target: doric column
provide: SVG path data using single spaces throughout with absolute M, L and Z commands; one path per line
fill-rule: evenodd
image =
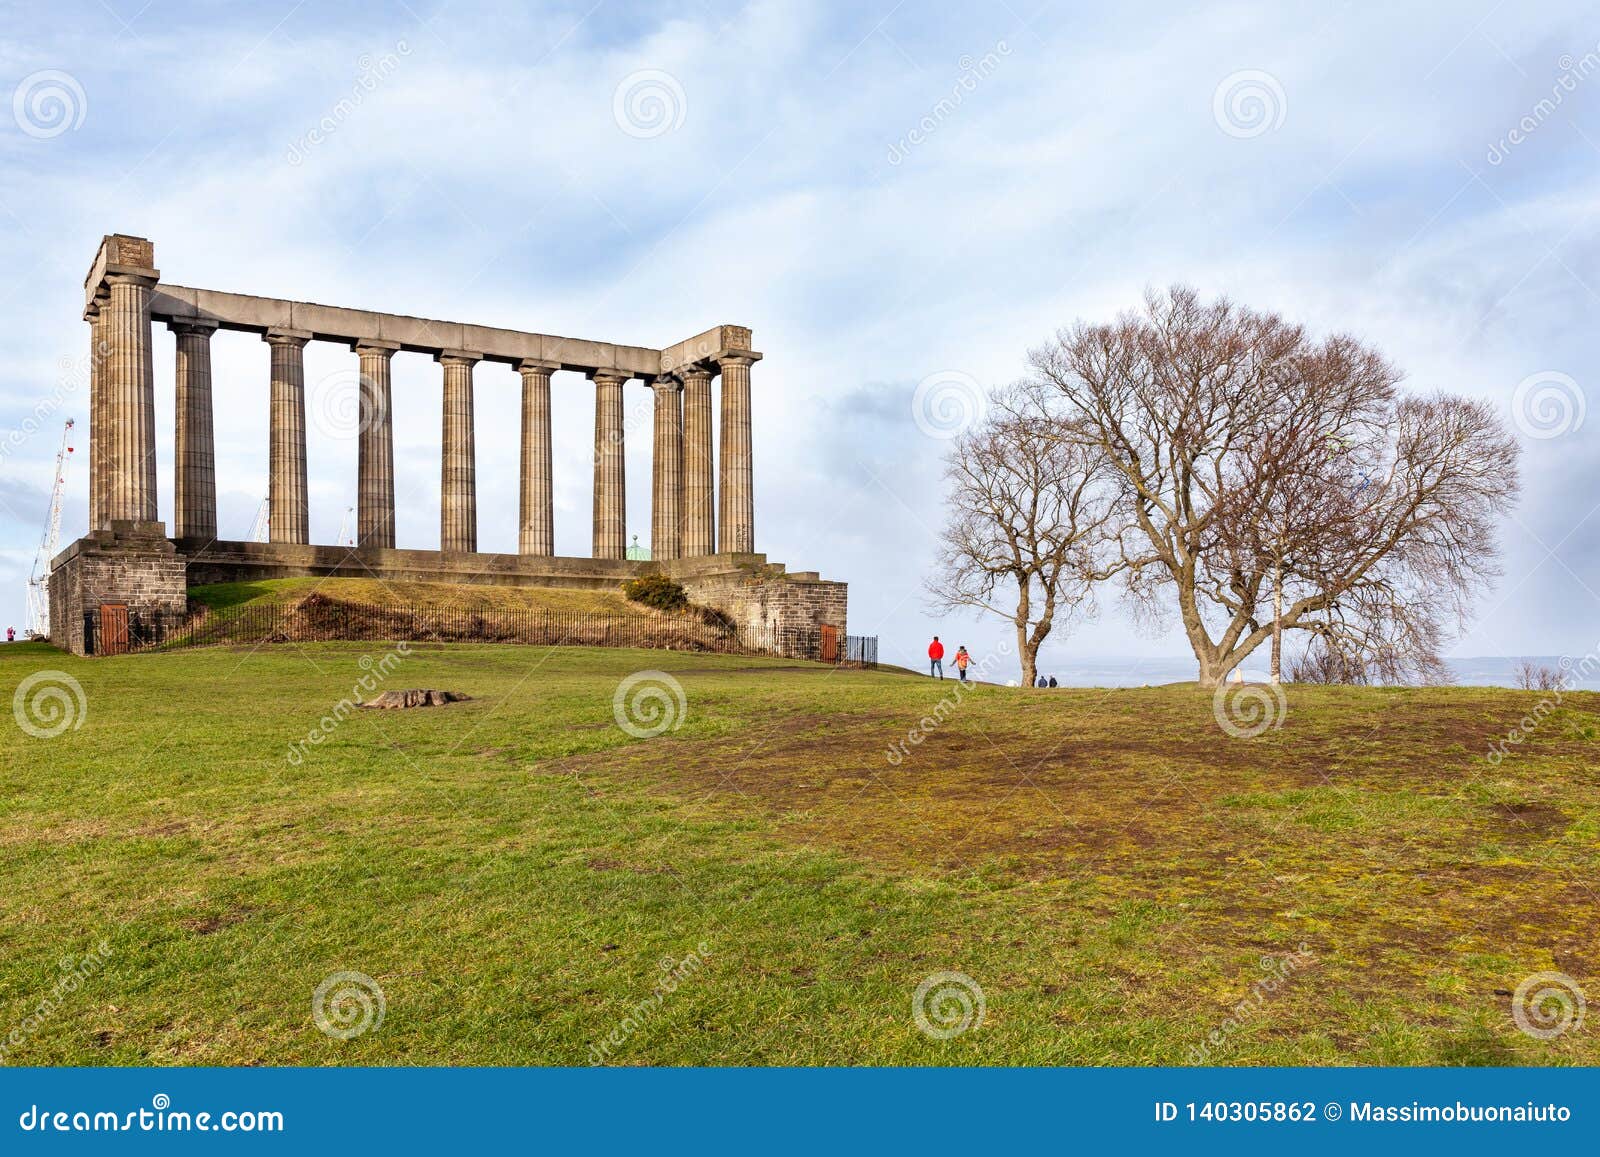
M 593 507 L 593 557 L 604 559 L 624 559 L 626 555 L 626 522 L 623 387 L 629 376 L 618 372 L 596 370 L 588 374 L 595 386 L 596 400 Z
M 106 394 L 106 434 L 110 444 L 103 497 L 106 520 L 156 522 L 158 518 L 154 426 L 154 391 L 150 301 L 155 279 L 141 274 L 113 273 L 106 275 L 109 293 L 100 314 L 107 353 L 100 383 Z
M 546 557 L 554 555 L 552 448 L 550 382 L 552 372 L 559 367 L 556 363 L 526 360 L 517 365 L 522 382 L 521 427 L 519 554 Z
M 359 379 L 357 547 L 395 548 L 395 491 L 391 394 L 391 357 L 399 347 L 398 343 L 364 339 L 352 345 L 359 361 Z
M 271 350 L 271 374 L 269 420 L 269 540 L 274 543 L 309 544 L 309 524 L 303 350 L 312 335 L 306 331 L 270 327 L 264 337 Z
M 482 355 L 462 350 L 444 350 L 436 357 L 443 368 L 443 400 L 441 474 L 441 551 L 474 553 L 477 548 L 474 417 L 473 412 L 473 367 Z
M 106 295 L 100 294 L 95 297 L 85 311 L 85 320 L 90 323 L 89 398 L 90 419 L 89 428 L 89 528 L 91 532 L 106 526 L 104 484 L 108 466 L 106 405 L 108 390 L 102 373 L 106 357 L 102 320 L 104 316 Z
M 669 560 L 681 557 L 683 468 L 682 384 L 674 377 L 663 375 L 651 383 L 655 395 L 652 473 L 652 526 L 651 553 L 654 560 Z
M 212 380 L 210 340 L 218 325 L 215 321 L 197 320 L 169 321 L 168 326 L 175 336 L 174 453 L 174 539 L 197 539 L 209 542 L 216 538 L 217 526 Z
M 722 553 L 749 553 L 754 551 L 750 365 L 760 356 L 747 351 L 724 351 L 714 355 L 722 374 L 719 474 L 718 550 Z
M 715 554 L 715 502 L 711 370 L 699 364 L 683 369 L 683 449 L 684 467 L 682 555 L 687 558 Z

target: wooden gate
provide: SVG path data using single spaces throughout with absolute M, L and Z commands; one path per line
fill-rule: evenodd
M 839 637 L 837 628 L 830 625 L 822 625 L 820 629 L 820 655 L 821 661 L 829 663 L 837 663 L 839 659 Z
M 129 643 L 128 626 L 128 606 L 123 603 L 109 603 L 100 605 L 99 624 L 96 641 L 98 654 L 105 655 L 123 654 L 127 652 Z

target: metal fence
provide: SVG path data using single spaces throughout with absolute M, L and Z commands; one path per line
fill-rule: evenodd
M 112 604 L 84 612 L 84 643 L 88 654 L 113 654 L 208 645 L 236 645 L 343 640 L 378 641 L 510 643 L 543 646 L 594 646 L 647 648 L 742 654 L 759 653 L 869 667 L 877 664 L 877 639 L 834 634 L 837 645 L 829 646 L 828 628 L 743 632 L 715 612 L 680 614 L 626 613 L 601 614 L 483 605 L 461 608 L 399 604 L 359 604 L 313 595 L 296 603 L 258 604 L 214 610 L 202 607 L 186 612 L 155 612 Z

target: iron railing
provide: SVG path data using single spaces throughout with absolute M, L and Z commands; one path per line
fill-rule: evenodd
M 313 595 L 296 603 L 263 603 L 220 609 L 198 607 L 186 612 L 160 612 L 127 608 L 94 609 L 84 612 L 84 643 L 88 654 L 109 654 L 212 645 L 236 645 L 343 640 L 376 641 L 505 643 L 545 646 L 593 646 L 667 649 L 722 653 L 753 653 L 871 667 L 877 664 L 877 638 L 834 634 L 831 647 L 820 629 L 740 630 L 717 614 L 597 613 L 481 605 L 459 608 L 402 604 L 362 604 Z

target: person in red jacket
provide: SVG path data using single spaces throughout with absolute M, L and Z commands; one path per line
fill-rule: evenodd
M 938 637 L 934 636 L 928 650 L 928 656 L 930 660 L 930 677 L 937 675 L 939 679 L 943 680 L 942 661 L 944 654 L 944 648 Z

